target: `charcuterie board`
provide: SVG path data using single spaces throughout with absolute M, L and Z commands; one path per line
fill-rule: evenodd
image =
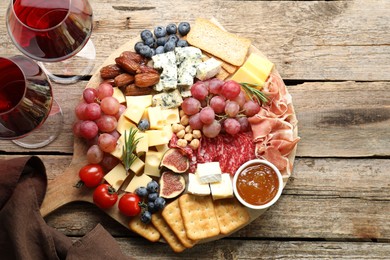
M 62 206 L 71 202 L 82 201 L 93 203 L 93 189 L 85 187 L 77 188 L 74 187 L 79 180 L 78 172 L 83 166 L 87 164 L 87 160 L 86 153 L 88 148 L 85 142 L 80 138 L 74 137 L 74 155 L 71 163 L 64 173 L 53 180 L 49 183 L 46 196 L 41 207 L 41 214 L 45 216 Z M 141 39 L 135 38 L 127 42 L 109 55 L 100 68 L 114 63 L 116 58 L 125 51 L 133 50 L 135 44 Z M 114 219 L 125 227 L 129 228 L 129 217 L 123 216 L 116 206 L 104 211 Z M 298 139 L 298 130 L 296 124 L 297 120 L 295 114 L 292 104 L 290 99 L 289 107 L 290 113 L 287 120 L 292 123 L 292 135 L 294 139 Z M 90 79 L 86 87 L 96 88 L 103 81 L 100 75 L 100 69 L 95 73 Z M 248 209 L 250 220 L 245 224 L 247 225 L 264 213 L 266 210 L 254 210 Z M 292 169 L 296 152 L 296 142 L 287 156 L 289 165 L 286 167 Z M 248 54 L 255 53 L 259 55 L 264 56 L 253 44 L 249 49 Z M 206 242 L 212 240 L 220 239 L 228 234 L 214 236 L 198 242 Z M 285 186 L 291 173 L 290 169 L 282 174 Z M 277 70 L 273 67 L 272 76 L 276 78 L 284 85 Z M 289 96 L 287 89 L 283 88 L 284 96 Z M 214 24 L 219 24 L 214 20 Z

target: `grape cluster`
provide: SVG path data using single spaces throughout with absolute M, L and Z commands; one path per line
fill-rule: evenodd
M 260 110 L 260 104 L 252 100 L 247 100 L 245 91 L 241 89 L 240 84 L 232 80 L 224 81 L 214 78 L 206 81 L 199 81 L 192 85 L 191 90 L 192 97 L 185 98 L 181 106 L 183 111 L 189 118 L 189 124 L 191 128 L 201 130 L 206 137 L 213 138 L 217 136 L 222 131 L 232 135 L 249 130 L 248 118 L 257 114 Z
M 83 100 L 75 107 L 75 113 L 78 120 L 77 120 L 73 126 L 73 135 L 86 139 L 90 145 L 90 146 L 87 152 L 87 159 L 89 163 L 97 164 L 102 163 L 105 168 L 109 169 L 116 165 L 117 161 L 109 154 L 116 149 L 117 140 L 120 136 L 116 129 L 120 115 L 125 111 L 126 107 L 118 102 L 116 98 L 112 96 L 114 91 L 111 84 L 104 82 L 96 88 L 86 88 L 83 92 Z
M 153 180 L 148 183 L 146 187 L 138 187 L 135 191 L 136 194 L 141 198 L 143 198 L 144 202 L 146 205 L 143 209 L 140 216 L 141 221 L 146 224 L 150 222 L 151 220 L 152 214 L 157 212 L 161 210 L 165 207 L 166 202 L 165 199 L 159 196 L 159 184 L 155 181 Z

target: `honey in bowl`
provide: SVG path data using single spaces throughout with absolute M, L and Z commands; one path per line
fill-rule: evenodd
M 257 209 L 261 209 L 269 207 L 277 201 L 281 194 L 283 186 L 283 180 L 281 174 L 275 166 L 267 161 L 263 160 L 251 160 L 240 167 L 237 171 L 233 179 L 234 185 L 234 191 L 236 196 L 242 204 L 250 208 Z

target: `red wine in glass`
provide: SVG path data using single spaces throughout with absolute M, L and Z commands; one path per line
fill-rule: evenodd
M 15 56 L 8 58 L 0 57 L 0 139 L 4 139 L 15 140 L 16 143 L 27 148 L 36 148 L 41 147 L 49 143 L 57 137 L 62 127 L 62 115 L 60 110 L 58 113 L 51 113 L 54 102 L 51 85 L 46 75 L 36 62 L 24 56 Z
M 92 44 L 89 40 L 92 30 L 92 9 L 87 0 L 13 0 L 8 8 L 7 17 L 7 26 L 9 34 L 14 43 L 21 52 L 32 59 L 43 62 L 50 63 L 56 62 L 52 67 L 57 68 L 56 74 L 68 75 L 72 75 L 72 70 L 82 67 L 79 60 L 87 56 L 88 63 L 94 60 L 95 56 L 94 48 Z M 94 49 L 86 51 L 87 55 L 83 54 L 79 56 L 78 65 L 68 64 L 66 68 L 58 70 L 58 62 L 72 59 L 75 55 L 79 54 L 86 45 Z M 48 69 L 47 74 L 55 81 L 57 80 L 51 77 L 50 67 L 45 65 Z M 88 70 L 90 70 L 91 65 L 86 65 Z

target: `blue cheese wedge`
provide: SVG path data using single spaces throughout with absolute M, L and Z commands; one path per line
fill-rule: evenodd
M 223 173 L 221 177 L 221 181 L 220 182 L 212 183 L 210 184 L 210 188 L 213 200 L 229 198 L 233 198 L 233 192 L 232 181 L 229 173 Z
M 202 196 L 209 195 L 210 193 L 210 188 L 208 183 L 202 183 L 196 173 L 194 174 L 190 173 L 189 175 L 188 173 L 188 182 L 187 191 L 192 194 Z
M 197 68 L 196 78 L 197 78 L 203 81 L 211 78 L 215 76 L 220 72 L 222 63 L 214 58 L 211 58 L 199 64 Z
M 183 47 L 175 48 L 177 71 L 178 80 L 177 83 L 180 88 L 182 96 L 185 97 L 190 96 L 189 87 L 193 84 L 195 76 L 196 76 L 197 70 L 198 65 L 202 62 L 202 54 L 201 50 L 195 47 L 189 46 L 191 47 Z
M 206 163 L 198 163 L 197 166 L 196 173 L 199 177 L 200 182 L 203 183 L 211 183 L 220 182 L 222 179 L 222 170 L 221 170 L 219 162 L 208 162 Z
M 154 68 L 158 69 L 162 69 L 162 71 L 160 75 L 160 81 L 154 86 L 155 90 L 160 92 L 162 91 L 166 91 L 173 90 L 177 88 L 177 84 L 178 76 L 177 71 L 176 58 L 175 53 L 172 51 L 170 52 L 158 54 L 153 56 L 152 59 L 154 63 Z
M 170 92 L 164 92 L 157 94 L 153 96 L 152 101 L 153 106 L 159 106 L 163 109 L 165 109 L 176 108 L 180 106 L 183 101 L 182 97 L 178 89 Z

